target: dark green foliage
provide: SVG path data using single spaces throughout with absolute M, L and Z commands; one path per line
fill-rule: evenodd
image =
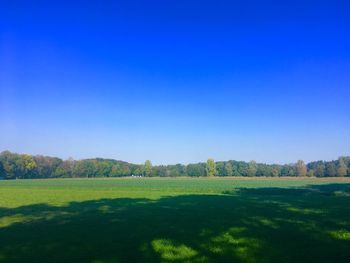
M 0 162 L 0 180 L 5 178 L 6 176 L 5 170 L 3 166 L 2 162 Z
M 36 169 L 36 178 L 47 178 L 52 177 L 56 170 L 61 164 L 62 166 L 62 160 L 58 158 L 49 157 L 45 156 L 34 156 L 34 160 L 36 163 L 37 168 Z
M 312 162 L 307 165 L 307 166 L 309 170 L 313 170 L 316 177 L 324 177 L 325 175 L 325 165 L 323 161 L 318 161 L 316 162 Z
M 232 176 L 233 174 L 233 167 L 231 163 L 232 162 L 227 162 L 224 164 L 224 168 L 223 175 L 226 176 Z M 219 173 L 220 175 L 220 172 Z
M 333 177 L 337 175 L 337 171 L 336 166 L 334 162 L 329 162 L 326 164 L 326 168 L 325 172 L 326 176 Z
M 202 163 L 197 163 L 199 164 L 191 164 L 187 165 L 187 172 L 188 176 L 206 176 L 206 164 Z
M 227 176 L 226 175 L 225 163 L 223 162 L 216 162 L 216 174 L 219 174 L 223 176 Z
M 307 176 L 312 177 L 316 176 L 315 175 L 315 173 L 313 169 L 310 169 L 307 174 Z
M 93 159 L 76 160 L 70 159 L 66 160 L 62 160 L 58 158 L 45 156 L 33 156 L 25 154 L 18 154 L 5 151 L 0 154 L 0 178 L 7 179 L 48 178 L 71 178 L 75 177 L 82 178 L 87 177 L 91 178 L 98 177 L 102 177 L 143 176 L 172 177 L 173 176 L 191 176 L 195 177 L 204 176 L 208 176 L 208 169 L 207 163 L 199 163 L 184 165 L 180 164 L 172 165 L 162 165 L 152 166 L 151 162 L 146 161 L 144 165 L 133 164 L 117 160 L 97 158 Z M 319 177 L 350 176 L 350 157 L 340 157 L 339 160 L 327 162 L 322 161 L 312 162 L 306 165 L 301 160 L 294 164 L 278 165 L 274 164 L 270 165 L 261 163 L 237 161 L 216 162 L 211 164 L 210 175 L 223 176 L 263 176 L 267 177 L 290 176 L 314 176 Z

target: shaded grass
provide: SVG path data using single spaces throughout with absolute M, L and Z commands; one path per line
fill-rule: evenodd
M 117 181 L 107 184 L 89 180 L 71 183 L 64 181 L 33 181 L 22 183 L 0 184 L 2 199 L 2 204 L 0 208 L 0 262 L 350 262 L 350 183 L 337 184 L 327 182 L 320 185 L 307 183 L 284 181 L 241 183 L 227 181 L 191 180 L 128 181 L 124 184 Z

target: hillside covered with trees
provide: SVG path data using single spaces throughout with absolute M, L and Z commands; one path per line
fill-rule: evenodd
M 156 176 L 160 177 L 179 176 L 190 176 L 194 177 L 205 176 L 271 176 L 275 177 L 284 176 L 337 177 L 350 176 L 350 157 L 341 157 L 337 160 L 333 161 L 321 161 L 311 162 L 307 164 L 300 160 L 293 164 L 283 164 L 285 165 L 256 163 L 255 161 L 246 162 L 242 161 L 224 161 L 216 162 L 212 159 L 208 159 L 206 163 L 163 165 L 152 166 L 152 162 L 148 160 L 143 164 L 136 164 L 110 159 L 97 158 L 93 159 L 73 160 L 74 159 L 63 160 L 59 158 L 39 155 L 34 156 L 26 154 L 19 154 L 5 151 L 0 154 L 0 179 L 19 179 L 42 178 L 64 178 L 109 177 L 136 176 Z

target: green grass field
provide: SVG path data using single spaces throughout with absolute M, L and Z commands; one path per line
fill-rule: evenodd
M 127 179 L 33 180 L 0 181 L 0 262 L 350 262 L 350 180 L 324 180 L 310 179 L 306 180 L 266 179 L 262 180 L 242 179 L 157 179 L 131 178 Z

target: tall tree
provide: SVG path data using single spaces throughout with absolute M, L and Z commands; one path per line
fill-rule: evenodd
M 337 175 L 337 170 L 335 164 L 332 162 L 327 162 L 326 165 L 326 172 L 325 170 L 326 176 L 328 176 L 333 177 Z
M 296 176 L 296 171 L 295 166 L 291 166 L 290 164 L 288 172 L 288 176 Z
M 37 167 L 36 163 L 31 155 L 25 154 L 21 155 L 20 154 L 20 158 L 18 160 L 17 165 L 19 169 L 20 173 L 18 177 L 21 178 L 32 178 L 33 176 L 34 169 Z
M 207 175 L 206 166 L 206 164 L 198 163 L 196 164 L 188 164 L 186 168 L 187 175 L 190 176 L 203 176 Z
M 34 159 L 37 166 L 36 169 L 36 177 L 39 178 L 49 178 L 54 176 L 54 174 L 59 166 L 62 164 L 62 160 L 58 158 L 56 158 L 45 156 L 35 156 Z
M 5 179 L 6 177 L 6 173 L 2 163 L 0 159 L 0 179 Z
M 312 177 L 316 176 L 315 175 L 315 173 L 313 169 L 309 169 L 307 173 L 307 176 Z
M 345 163 L 343 158 L 339 158 L 338 163 L 337 172 L 337 176 L 341 176 L 342 177 L 347 175 L 347 167 Z
M 271 172 L 271 176 L 275 177 L 279 176 L 280 173 L 277 167 L 273 167 L 275 168 L 272 168 Z
M 216 162 L 216 174 L 214 175 L 220 176 L 224 176 L 225 174 L 225 163 L 223 162 Z
M 225 171 L 225 175 L 228 176 L 232 176 L 233 174 L 233 167 L 231 163 L 232 162 L 227 162 L 225 165 L 224 169 Z
M 318 177 L 324 177 L 325 175 L 325 167 L 324 162 L 320 161 L 321 162 L 317 162 L 315 170 L 315 176 Z
M 296 165 L 297 171 L 297 175 L 303 177 L 305 177 L 307 174 L 307 168 L 303 160 L 298 160 Z
M 144 172 L 145 176 L 151 176 L 152 170 L 152 164 L 150 160 L 146 160 L 144 164 Z
M 210 158 L 207 161 L 206 168 L 207 176 L 210 176 L 211 177 L 216 175 L 216 165 L 214 159 Z
M 252 176 L 250 177 L 256 176 L 257 169 L 257 165 L 256 161 L 253 160 L 249 162 L 248 169 L 247 174 L 248 172 L 248 176 Z

